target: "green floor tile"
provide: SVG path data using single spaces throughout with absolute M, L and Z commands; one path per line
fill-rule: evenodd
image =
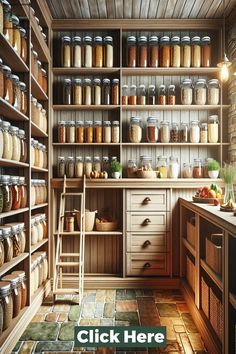
M 124 289 L 117 289 L 116 292 L 116 300 L 122 300 L 126 299 L 126 290 Z
M 59 324 L 57 323 L 50 323 L 44 322 L 42 323 L 31 323 L 27 328 L 23 334 L 20 340 L 25 340 L 25 341 L 29 340 L 38 341 L 45 341 L 56 340 L 59 330 Z
M 13 350 L 12 353 L 17 353 L 18 352 L 20 348 L 23 343 L 22 341 L 18 341 Z
M 80 314 L 81 310 L 81 306 L 79 305 L 72 305 L 70 309 L 68 317 L 70 321 L 78 321 Z
M 136 299 L 136 295 L 135 290 L 131 289 L 127 289 L 126 292 L 126 298 L 127 300 L 131 300 Z
M 36 347 L 35 352 L 35 354 L 37 353 L 41 353 L 45 351 L 62 352 L 70 352 L 73 348 L 73 342 L 71 341 L 64 342 L 60 341 L 56 341 L 50 342 L 44 341 L 46 342 L 39 342 Z
M 62 323 L 61 328 L 60 330 L 58 339 L 62 341 L 67 341 L 74 340 L 74 327 L 78 324 L 75 322 L 68 322 L 66 323 Z
M 156 305 L 160 316 L 163 317 L 179 317 L 180 315 L 177 309 L 177 308 L 176 304 L 166 303 L 157 303 Z
M 130 325 L 139 325 L 139 321 L 137 312 L 116 312 L 115 316 L 115 320 L 118 321 L 128 321 Z

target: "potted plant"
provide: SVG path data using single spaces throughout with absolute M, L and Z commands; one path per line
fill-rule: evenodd
M 116 179 L 119 179 L 120 178 L 121 170 L 122 172 L 122 167 L 119 161 L 112 161 L 110 167 L 110 169 L 112 173 L 112 177 Z
M 207 163 L 208 177 L 209 175 L 209 177 L 214 179 L 218 178 L 220 170 L 220 166 L 219 162 L 215 160 L 212 160 Z
M 235 182 L 236 184 L 236 165 L 231 163 L 229 164 L 225 164 L 223 168 L 222 168 L 220 172 L 220 176 L 225 184 L 224 203 L 233 202 L 235 202 L 234 192 L 234 188 L 233 186 Z

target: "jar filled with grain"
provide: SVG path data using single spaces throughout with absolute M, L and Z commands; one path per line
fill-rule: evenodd
M 122 88 L 122 105 L 128 105 L 128 100 L 129 94 L 128 85 L 123 85 Z
M 21 51 L 21 37 L 20 33 L 19 22 L 20 22 L 18 17 L 14 15 L 12 15 L 13 31 L 13 42 L 12 44 L 13 48 L 17 53 L 20 57 Z
M 10 262 L 13 258 L 13 242 L 11 236 L 11 227 L 9 226 L 2 226 L 0 227 L 2 231 L 2 236 L 4 240 L 4 253 L 5 259 L 4 257 L 4 262 Z
M 72 39 L 73 57 L 73 67 L 77 67 L 78 68 L 82 67 L 82 58 L 81 49 L 82 45 L 81 42 L 81 38 L 80 36 L 76 36 Z
M 145 36 L 140 36 L 138 39 L 138 66 L 141 67 L 147 67 L 148 59 L 148 54 L 147 37 Z
M 112 82 L 112 104 L 114 105 L 118 105 L 119 103 L 119 79 L 113 79 Z
M 203 178 L 203 171 L 202 160 L 198 158 L 196 158 L 194 159 L 193 170 L 193 177 L 196 178 Z
M 46 214 L 41 214 L 41 222 L 43 226 L 43 239 L 46 239 L 47 237 L 47 230 L 48 232 L 47 227 L 47 225 Z
M 206 80 L 204 79 L 198 79 L 195 84 L 194 87 L 194 103 L 198 105 L 205 105 L 206 103 L 207 95 Z
M 170 132 L 170 142 L 176 143 L 179 142 L 179 127 L 178 123 L 173 122 L 171 125 Z
M 45 69 L 43 68 L 41 69 L 42 73 L 42 86 L 43 90 L 47 95 L 48 90 L 48 86 L 47 73 Z
M 203 36 L 201 40 L 201 66 L 204 67 L 210 67 L 211 65 L 211 38 L 208 36 Z
M 137 164 L 135 160 L 128 160 L 127 169 L 127 177 L 130 178 L 136 178 L 137 176 L 137 171 L 138 169 Z
M 193 168 L 192 164 L 188 163 L 183 163 L 183 167 L 182 176 L 184 178 L 193 178 Z
M 100 174 L 101 170 L 101 161 L 99 156 L 94 156 L 93 165 L 93 171 L 99 172 Z
M 31 196 L 31 206 L 37 205 L 36 204 L 36 188 L 35 181 L 33 180 L 31 180 L 30 194 Z
M 21 203 L 20 208 L 25 208 L 27 205 L 27 187 L 25 181 L 25 177 L 19 177 L 19 188 L 21 195 Z
M 188 124 L 186 123 L 181 123 L 180 130 L 180 142 L 183 143 L 187 143 L 188 141 Z
M 94 142 L 97 143 L 101 143 L 102 141 L 102 122 L 100 121 L 94 121 L 94 132 L 93 134 L 94 138 Z
M 82 156 L 78 156 L 76 157 L 75 166 L 75 177 L 78 178 L 82 178 L 83 176 L 83 158 Z
M 191 121 L 190 126 L 190 142 L 193 143 L 199 143 L 200 141 L 200 131 L 199 122 L 197 121 Z
M 24 28 L 20 27 L 21 43 L 21 48 L 20 55 L 24 62 L 27 63 L 28 55 L 28 50 L 27 37 L 26 30 Z
M 18 185 L 19 181 L 19 177 L 15 176 L 11 176 L 10 178 L 10 182 L 12 191 L 12 210 L 18 210 L 20 208 L 21 202 L 21 197 L 20 190 Z
M 13 316 L 13 300 L 12 295 L 10 282 L 2 281 L 0 281 L 0 300 L 3 312 L 3 321 L 2 328 L 3 332 L 5 330 L 11 325 Z
M 24 114 L 26 115 L 27 113 L 27 95 L 26 84 L 24 82 L 20 81 L 19 86 L 20 84 L 20 90 L 21 96 L 20 103 L 21 101 L 20 111 Z
M 184 79 L 181 84 L 181 104 L 186 105 L 191 105 L 193 101 L 193 91 L 192 80 L 190 79 Z
M 141 84 L 137 89 L 137 104 L 140 105 L 145 105 L 146 103 L 146 92 L 145 85 Z
M 102 82 L 102 101 L 104 105 L 108 105 L 111 104 L 111 94 L 110 79 L 106 78 L 104 78 Z
M 219 104 L 220 94 L 220 89 L 219 80 L 215 79 L 212 79 L 208 81 L 208 88 L 207 93 L 208 91 L 208 104 L 211 105 L 217 105 Z
M 36 126 L 39 121 L 39 113 L 37 107 L 37 99 L 35 98 L 31 95 L 31 112 L 32 122 L 36 124 Z
M 114 121 L 112 122 L 111 135 L 111 142 L 114 143 L 119 143 L 120 139 L 120 130 L 119 121 Z
M 175 105 L 176 101 L 176 98 L 175 85 L 169 85 L 168 90 L 167 104 L 170 105 Z
M 74 157 L 70 157 L 72 156 L 68 157 L 67 156 L 66 167 L 66 177 L 69 178 L 74 178 L 75 166 L 75 164 Z
M 15 75 L 11 75 L 13 86 L 13 105 L 16 109 L 20 110 L 21 106 L 21 96 L 20 83 L 19 76 Z
M 3 196 L 2 183 L 0 178 L 0 213 L 2 213 L 3 209 Z
M 83 143 L 84 141 L 84 122 L 82 121 L 76 121 L 76 143 Z
M 0 228 L 0 268 L 4 263 L 4 240 L 2 235 L 2 231 Z
M 155 105 L 156 103 L 156 90 L 155 85 L 152 84 L 148 86 L 148 93 L 147 91 L 148 97 L 148 104 L 151 105 Z
M 146 136 L 148 142 L 151 143 L 156 143 L 158 140 L 158 122 L 156 118 L 157 117 L 148 117 L 147 119 Z
M 109 121 L 104 121 L 103 124 L 103 143 L 111 143 L 111 122 Z
M 12 10 L 11 6 L 8 1 L 4 0 L 3 3 L 3 33 L 6 39 L 12 46 L 13 42 L 13 26 L 11 8 Z
M 200 142 L 203 143 L 207 143 L 208 141 L 208 128 L 207 123 L 202 123 L 200 126 Z
M 159 173 L 159 178 L 167 178 L 168 176 L 169 169 L 168 166 L 168 160 L 166 156 L 158 156 L 157 159 L 157 164 L 156 169 Z
M 181 61 L 181 56 L 180 41 L 180 37 L 178 36 L 173 36 L 171 39 L 171 66 L 174 67 L 180 67 Z
M 43 268 L 43 282 L 45 282 L 47 280 L 48 276 L 48 261 L 47 254 L 44 250 L 43 252 L 41 252 L 42 261 L 44 262 L 42 262 Z
M 88 143 L 92 143 L 93 141 L 93 122 L 91 121 L 85 121 L 85 142 Z
M 11 223 L 13 224 L 8 224 L 5 226 L 10 226 L 11 228 L 11 236 L 13 244 L 13 258 L 18 256 L 21 252 L 21 243 L 20 236 L 19 232 L 18 223 Z
M 102 68 L 103 66 L 103 41 L 101 36 L 96 36 L 94 39 L 94 66 L 97 67 Z
M 74 105 L 81 105 L 82 103 L 82 80 L 79 78 L 75 78 L 73 81 L 72 90 L 73 96 L 72 100 Z
M 72 62 L 71 57 L 71 38 L 68 36 L 63 36 L 62 39 L 62 66 L 65 67 L 71 67 Z
M 172 155 L 169 159 L 169 178 L 176 179 L 178 178 L 179 174 L 179 167 L 178 158 L 173 156 Z
M 13 105 L 14 99 L 13 83 L 12 81 L 11 68 L 8 66 L 4 65 L 3 67 L 4 79 L 4 93 L 3 97 L 9 104 Z
M 43 121 L 42 120 L 42 104 L 39 102 L 37 102 L 36 109 L 37 107 L 36 121 L 35 121 L 37 126 L 41 129 L 43 128 L 42 125 Z
M 185 36 L 181 38 L 181 67 L 185 67 L 187 68 L 191 67 L 191 45 L 190 38 L 189 36 Z
M 58 178 L 63 178 L 65 174 L 65 157 L 61 156 L 58 157 L 57 168 L 57 174 Z
M 136 105 L 137 103 L 137 89 L 136 85 L 131 85 L 129 93 L 128 101 L 129 105 Z
M 140 117 L 131 117 L 130 121 L 129 130 L 129 139 L 131 143 L 140 143 L 142 139 L 142 121 Z
M 12 160 L 18 161 L 18 162 L 20 161 L 21 151 L 21 145 L 19 135 L 19 128 L 14 126 L 11 126 L 10 129 L 10 133 L 12 137 L 12 150 L 13 148 L 12 155 Z
M 170 67 L 170 61 L 171 57 L 170 52 L 171 54 L 170 47 L 170 39 L 168 36 L 164 36 L 160 38 L 160 66 L 163 67 Z
M 0 97 L 3 98 L 4 94 L 4 81 L 3 66 L 3 62 L 1 58 L 0 59 Z
M 38 140 L 34 140 L 34 166 L 39 167 L 39 148 L 38 144 L 39 144 Z
M 83 42 L 84 60 L 84 67 L 90 68 L 91 66 L 92 68 L 92 57 L 93 59 L 92 50 L 92 37 L 90 36 L 86 36 L 83 38 Z
M 169 143 L 170 141 L 170 125 L 168 121 L 162 121 L 160 122 L 159 139 L 161 143 Z
M 41 223 L 41 219 L 40 215 L 36 215 L 38 216 L 35 216 L 37 230 L 38 236 L 38 242 L 42 241 L 43 239 L 43 227 Z
M 110 36 L 106 36 L 104 39 L 104 66 L 110 68 L 114 67 L 113 66 L 113 38 Z
M 66 142 L 69 143 L 75 143 L 75 122 L 73 121 L 68 121 L 66 125 Z
M 219 123 L 218 116 L 216 115 L 211 115 L 208 119 L 208 142 L 211 143 L 217 143 L 219 138 Z
M 159 65 L 159 54 L 158 41 L 158 37 L 156 36 L 150 36 L 149 39 L 149 67 L 153 67 L 157 68 Z
M 85 105 L 91 105 L 92 103 L 92 96 L 91 83 L 91 79 L 87 78 L 86 77 L 83 81 L 83 95 L 82 93 L 83 103 Z
M 41 110 L 42 118 L 42 129 L 46 134 L 48 130 L 48 128 L 47 113 L 45 109 L 43 109 Z
M 90 178 L 90 175 L 92 171 L 92 160 L 90 156 L 86 156 L 85 159 L 84 168 L 84 172 L 87 178 Z
M 72 88 L 71 79 L 64 79 L 63 92 L 63 104 L 67 105 L 71 105 L 72 103 Z
M 38 166 L 39 168 L 43 168 L 44 162 L 43 146 L 44 145 L 40 143 L 38 144 L 39 158 L 39 162 Z
M 159 90 L 158 103 L 161 105 L 165 105 L 167 101 L 166 86 L 163 84 L 159 86 Z
M 127 66 L 130 67 L 136 67 L 137 48 L 136 45 L 136 37 L 134 36 L 129 36 L 127 39 Z
M 3 153 L 2 157 L 5 159 L 11 160 L 12 158 L 13 151 L 13 147 L 12 136 L 10 132 L 10 128 L 11 124 L 9 122 L 5 121 L 2 122 L 3 141 Z
M 192 67 L 201 67 L 201 41 L 199 36 L 194 36 L 191 41 L 191 56 L 192 54 L 191 61 Z
M 66 143 L 66 122 L 64 121 L 59 121 L 58 124 L 58 142 L 61 143 Z
M 102 92 L 101 89 L 101 80 L 99 78 L 95 78 L 93 81 L 93 88 L 92 101 L 94 105 L 101 105 Z
M 19 271 L 13 271 L 11 274 L 19 277 L 18 278 L 19 285 L 21 288 L 21 309 L 22 309 L 26 306 L 27 300 L 27 293 L 26 278 L 25 271 L 21 270 L 17 270 Z
M 10 182 L 10 176 L 6 175 L 2 175 L 0 176 L 1 188 L 3 203 L 2 212 L 7 212 L 11 210 L 12 206 L 12 192 Z

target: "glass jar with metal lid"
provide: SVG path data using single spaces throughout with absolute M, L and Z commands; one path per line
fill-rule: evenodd
M 138 169 L 137 164 L 135 160 L 128 160 L 127 169 L 127 177 L 130 178 L 136 178 L 137 176 L 137 171 Z
M 87 78 L 86 77 L 83 81 L 83 95 L 82 93 L 83 103 L 85 105 L 91 105 L 92 103 L 92 96 L 91 83 L 91 79 Z
M 210 115 L 208 119 L 208 142 L 211 143 L 217 143 L 219 138 L 219 123 L 218 116 L 216 115 Z
M 137 48 L 136 45 L 136 37 L 134 36 L 129 36 L 127 39 L 127 66 L 130 67 L 136 67 Z
M 170 67 L 170 61 L 171 57 L 170 53 L 170 39 L 168 36 L 164 36 L 160 38 L 160 66 L 163 67 Z
M 201 67 L 201 41 L 199 36 L 194 36 L 191 41 L 191 61 L 192 67 Z
M 185 36 L 181 38 L 181 66 L 184 67 L 188 68 L 191 67 L 191 49 L 190 38 L 189 36 Z
M 211 65 L 211 38 L 208 36 L 203 36 L 201 40 L 201 66 L 204 67 L 210 67 Z
M 3 33 L 3 0 L 0 0 L 0 33 Z
M 93 122 L 91 121 L 85 121 L 85 142 L 90 143 L 94 142 L 93 141 Z
M 200 141 L 200 132 L 199 121 L 194 121 L 196 120 L 192 121 L 191 120 L 190 127 L 190 142 L 193 143 L 199 143 Z
M 3 98 L 4 94 L 4 81 L 3 66 L 3 62 L 1 58 L 0 59 L 0 97 Z
M 107 156 L 103 156 L 102 159 L 102 171 L 104 171 L 108 172 L 110 169 L 109 157 Z
M 101 161 L 99 156 L 94 156 L 93 163 L 93 171 L 97 172 L 101 172 Z
M 120 130 L 119 121 L 114 121 L 112 122 L 111 135 L 111 142 L 114 143 L 119 143 L 120 139 Z
M 36 202 L 36 196 L 35 181 L 33 180 L 31 180 L 31 187 L 30 191 L 31 195 L 31 206 L 34 206 Z
M 180 67 L 181 61 L 180 37 L 178 36 L 173 36 L 171 39 L 171 66 L 174 67 Z
M 93 88 L 92 101 L 94 105 L 101 105 L 102 92 L 101 87 L 101 80 L 99 78 L 95 78 L 93 81 Z
M 34 49 L 33 52 L 33 60 L 32 64 L 33 64 L 31 69 L 32 71 L 32 73 L 37 81 L 38 78 L 38 64 L 37 62 L 38 58 L 38 54 Z
M 119 79 L 113 79 L 112 81 L 112 85 L 111 92 L 112 100 L 111 100 L 113 105 L 118 105 L 119 103 Z
M 2 158 L 3 154 L 4 144 L 3 135 L 2 124 L 2 120 L 0 117 L 0 158 Z
M 162 121 L 160 122 L 159 139 L 161 143 L 169 143 L 170 139 L 170 125 L 168 121 Z
M 13 316 L 13 299 L 12 295 L 11 286 L 10 282 L 6 281 L 0 281 L 0 302 L 2 307 L 3 313 L 3 323 L 2 328 L 3 332 L 5 330 L 11 325 Z
M 159 65 L 159 52 L 158 41 L 158 37 L 156 36 L 150 36 L 149 39 L 148 43 L 149 45 L 149 67 L 156 67 L 156 69 Z
M 130 121 L 129 130 L 129 139 L 131 143 L 140 143 L 142 139 L 142 119 L 139 117 L 131 117 Z
M 155 85 L 152 84 L 148 86 L 148 104 L 151 105 L 155 105 L 156 103 L 156 90 Z
M 84 141 L 84 122 L 82 121 L 76 121 L 76 142 L 79 143 L 83 143 Z
M 90 175 L 92 171 L 92 160 L 90 156 L 86 156 L 85 159 L 84 168 L 84 172 L 87 178 L 90 178 Z
M 153 170 L 152 163 L 152 157 L 150 156 L 142 155 L 140 156 L 139 169 L 141 169 L 143 171 L 151 171 Z
M 94 131 L 93 136 L 94 134 L 94 142 L 97 143 L 101 143 L 102 141 L 102 123 L 103 122 L 95 120 L 97 121 L 94 121 L 93 129 Z
M 35 216 L 37 230 L 38 236 L 38 242 L 42 241 L 43 239 L 43 227 L 41 223 L 41 217 L 39 216 Z
M 181 84 L 181 104 L 186 105 L 191 105 L 193 101 L 193 91 L 192 80 L 190 79 L 184 79 Z
M 207 143 L 208 141 L 208 127 L 207 123 L 201 123 L 200 128 L 200 142 L 203 143 Z
M 68 121 L 66 125 L 66 142 L 69 143 L 74 143 L 75 141 L 75 122 L 73 121 Z
M 174 122 L 172 122 L 170 129 L 170 142 L 176 143 L 179 142 L 179 127 L 178 123 Z
M 207 93 L 208 91 L 208 104 L 211 105 L 217 105 L 219 104 L 220 94 L 220 89 L 219 80 L 215 79 L 212 79 L 208 81 L 208 88 Z
M 83 158 L 82 156 L 78 156 L 76 157 L 75 166 L 75 177 L 78 178 L 82 178 L 83 176 Z
M 39 167 L 39 148 L 38 144 L 39 144 L 38 140 L 34 140 L 34 166 Z
M 43 282 L 45 282 L 47 280 L 48 276 L 48 264 L 47 253 L 44 251 L 42 252 L 41 253 L 43 261 Z
M 192 164 L 188 163 L 183 163 L 183 167 L 182 176 L 184 178 L 193 178 L 193 168 Z
M 31 258 L 31 264 L 30 271 L 31 269 L 30 276 L 30 285 L 31 283 L 30 290 L 30 296 L 31 298 L 37 289 L 36 288 L 35 270 L 37 266 L 37 262 Z
M 145 105 L 146 103 L 146 91 L 145 86 L 146 85 L 142 84 L 137 88 L 137 104 L 140 105 Z
M 41 214 L 41 222 L 43 226 L 43 239 L 46 239 L 47 237 L 47 225 L 46 214 L 44 213 L 45 214 Z
M 148 55 L 147 37 L 145 36 L 142 36 L 138 37 L 138 66 L 141 67 L 147 67 Z
M 110 36 L 106 36 L 104 39 L 104 66 L 110 68 L 114 67 L 113 66 L 113 38 Z
M 64 80 L 63 93 L 63 103 L 66 105 L 71 105 L 72 103 L 72 88 L 71 79 L 66 79 Z
M 6 224 L 4 225 L 7 226 L 11 227 L 11 235 L 13 247 L 13 258 L 18 256 L 21 252 L 21 243 L 19 230 L 19 226 L 18 222 L 14 222 L 16 223 Z
M 2 187 L 1 178 L 0 179 L 0 213 L 2 213 L 3 209 L 3 191 Z
M 179 175 L 179 167 L 178 158 L 173 156 L 172 155 L 169 159 L 169 178 L 177 179 Z
M 24 62 L 27 63 L 28 55 L 28 50 L 27 37 L 26 30 L 24 28 L 20 27 L 21 43 L 21 48 L 20 55 Z
M 169 169 L 168 168 L 168 160 L 166 156 L 158 156 L 157 159 L 157 164 L 156 169 L 159 173 L 159 178 L 167 178 L 168 176 Z
M 101 36 L 96 36 L 94 39 L 94 66 L 99 68 L 103 67 L 103 41 Z
M 20 208 L 25 208 L 27 205 L 27 190 L 25 181 L 25 177 L 19 177 L 19 185 L 18 187 L 20 191 L 21 195 L 21 201 Z
M 2 235 L 4 242 L 4 262 L 10 262 L 13 258 L 13 241 L 11 237 L 11 227 L 9 226 L 0 226 L 0 228 L 2 231 Z
M 198 105 L 205 105 L 206 103 L 207 96 L 206 93 L 207 89 L 206 88 L 206 80 L 204 79 L 198 79 L 195 84 L 194 87 L 194 103 Z
M 18 134 L 20 141 L 20 162 L 24 162 L 24 164 L 27 160 L 27 147 L 25 135 L 25 131 L 21 129 L 19 129 L 19 133 Z
M 38 275 L 39 275 L 38 282 L 38 287 L 42 285 L 43 283 L 44 274 L 43 263 L 42 253 L 40 252 L 35 252 L 33 255 L 34 258 L 37 259 Z
M 33 254 L 31 258 L 32 259 L 32 263 L 33 267 L 32 266 L 33 271 L 32 276 L 32 283 L 34 286 L 33 293 L 38 290 L 39 284 L 39 273 L 38 262 L 38 258 Z
M 136 84 L 135 86 L 134 84 L 130 86 L 128 101 L 129 105 L 136 105 L 137 103 L 137 89 Z
M 20 161 L 21 149 L 21 147 L 19 135 L 19 128 L 14 126 L 10 126 L 10 133 L 12 137 L 12 160 L 19 161 Z
M 19 285 L 21 288 L 21 309 L 22 309 L 26 306 L 27 300 L 27 293 L 26 278 L 25 271 L 21 270 L 17 270 L 19 271 L 14 271 L 10 274 L 17 276 L 18 276 Z
M 111 122 L 109 121 L 104 121 L 103 124 L 103 142 L 106 143 L 111 143 Z
M 200 158 L 196 158 L 194 159 L 193 170 L 193 177 L 196 178 L 203 178 L 203 171 L 202 160 Z
M 165 105 L 167 100 L 166 101 L 167 96 L 166 91 L 166 86 L 163 84 L 159 86 L 158 104 L 159 103 L 161 105 Z
M 31 143 L 30 150 L 31 148 L 30 161 L 31 165 L 34 166 L 35 164 L 35 141 L 32 137 L 31 139 Z
M 44 155 L 43 151 L 44 145 L 40 143 L 38 144 L 39 156 L 39 166 L 37 167 L 43 168 L 44 164 Z
M 42 68 L 42 64 L 41 61 L 37 60 L 38 68 L 38 82 L 42 89 L 43 81 Z
M 148 117 L 147 120 L 146 134 L 147 140 L 150 143 L 156 143 L 158 140 L 158 119 L 157 121 L 156 117 Z
M 18 210 L 20 208 L 21 202 L 21 197 L 20 190 L 18 185 L 19 181 L 19 177 L 17 176 L 10 176 L 10 181 L 12 192 L 12 210 Z
M 62 39 L 62 53 L 61 58 L 62 66 L 65 67 L 71 67 L 71 61 L 72 63 L 71 56 L 71 38 L 68 36 L 63 36 Z
M 77 67 L 78 68 L 82 67 L 82 53 L 81 49 L 82 45 L 81 38 L 80 36 L 76 36 L 72 38 L 73 52 L 73 67 Z
M 36 104 L 37 110 L 36 120 L 35 122 L 38 127 L 42 130 L 43 126 L 42 111 L 42 104 L 39 102 L 37 102 L 37 106 Z
M 3 141 L 3 156 L 1 156 L 5 159 L 11 160 L 12 159 L 13 149 L 12 134 L 11 136 L 10 129 L 11 125 L 9 122 L 5 121 L 2 122 Z
M 59 121 L 58 124 L 58 142 L 61 143 L 66 143 L 66 122 L 64 121 Z
M 11 72 L 12 72 L 10 67 L 5 65 L 3 65 L 2 70 L 3 68 L 4 78 L 4 93 L 3 97 L 9 104 L 13 105 L 14 99 L 13 83 L 12 78 Z
M 66 167 L 65 161 L 65 157 L 63 156 L 58 156 L 57 169 L 57 174 L 58 178 L 63 178 L 65 174 L 65 165 Z
M 90 36 L 85 36 L 83 39 L 84 57 L 84 67 L 88 67 L 86 68 L 92 67 L 92 57 L 93 59 L 92 50 L 92 37 Z
M 81 105 L 82 103 L 82 80 L 79 78 L 75 78 L 73 81 L 72 89 L 73 97 L 73 104 L 76 105 Z
M 38 240 L 38 234 L 37 223 L 35 217 L 32 217 L 31 220 L 31 244 L 32 246 L 36 244 L 37 244 Z
M 47 73 L 45 69 L 43 68 L 41 69 L 42 73 L 42 86 L 43 90 L 47 95 L 48 91 L 48 84 Z
M 24 82 L 20 81 L 19 86 L 20 84 L 21 101 L 20 99 L 21 104 L 20 109 L 21 112 L 26 115 L 28 106 L 27 99 L 27 95 L 26 84 Z
M 128 100 L 129 94 L 128 85 L 123 85 L 122 88 L 122 105 L 128 105 Z
M 108 105 L 111 104 L 111 94 L 110 79 L 106 78 L 104 78 L 102 82 L 102 100 L 104 105 Z
M 37 106 L 37 99 L 32 96 L 32 93 L 31 95 L 31 114 L 32 120 L 37 126 L 36 122 L 40 119 L 37 118 L 38 113 Z
M 19 238 L 20 242 L 20 251 L 22 254 L 25 250 L 26 244 L 26 238 L 25 227 L 24 223 L 18 223 Z
M 46 134 L 48 129 L 47 126 L 48 124 L 46 110 L 44 109 L 41 110 L 42 118 L 42 129 Z
M 13 26 L 11 10 L 11 6 L 8 1 L 5 0 L 2 2 L 3 6 L 3 13 L 4 11 L 3 18 L 3 33 L 5 37 L 12 46 L 13 42 Z
M 3 212 L 7 212 L 11 210 L 12 208 L 12 191 L 11 187 L 10 176 L 8 175 L 1 175 L 0 178 L 2 186 L 3 202 Z
M 13 42 L 12 44 L 13 48 L 18 54 L 19 56 L 21 53 L 21 38 L 19 24 L 20 23 L 19 19 L 16 15 L 12 14 L 13 32 Z
M 75 157 L 69 156 L 71 157 L 67 157 L 66 166 L 66 176 L 69 178 L 74 178 L 75 163 L 74 158 Z
M 2 231 L 0 228 L 0 268 L 4 263 L 4 240 L 2 235 Z

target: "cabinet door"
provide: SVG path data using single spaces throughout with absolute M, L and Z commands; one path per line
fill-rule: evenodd
M 127 211 L 165 211 L 169 210 L 169 190 L 155 189 L 157 190 L 128 190 L 126 195 L 126 199 Z
M 126 231 L 137 232 L 147 233 L 152 232 L 163 232 L 168 231 L 169 225 L 169 213 L 167 212 L 155 212 L 157 213 L 151 212 L 146 213 L 134 212 L 127 212 L 126 215 Z
M 148 234 L 133 233 L 127 232 L 126 237 L 126 248 L 127 252 L 139 252 L 144 253 L 167 252 L 168 250 L 169 233 L 162 233 Z
M 127 275 L 132 276 L 143 276 L 164 275 L 168 275 L 169 273 L 169 269 L 168 254 L 162 253 L 157 254 L 157 253 L 153 254 L 127 253 L 126 257 L 127 263 Z

